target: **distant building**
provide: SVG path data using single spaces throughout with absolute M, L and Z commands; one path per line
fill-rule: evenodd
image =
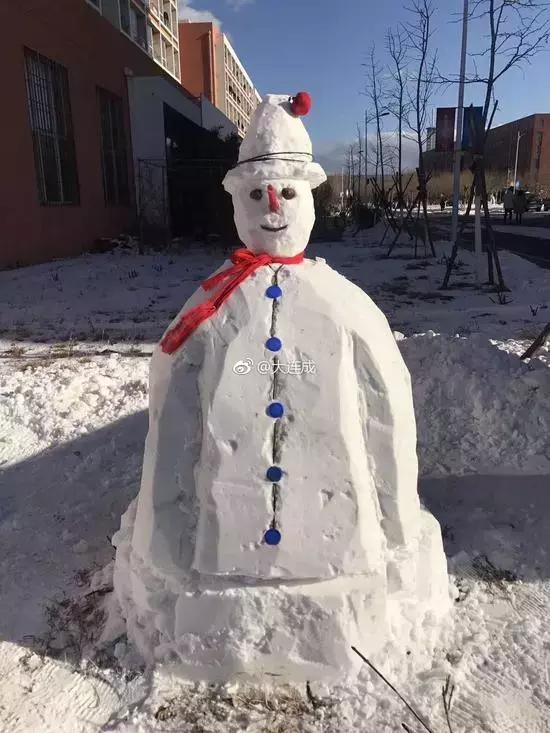
M 499 185 L 503 188 L 509 185 L 513 185 L 516 151 L 518 149 L 518 159 L 517 178 L 521 187 L 536 192 L 550 194 L 550 113 L 537 113 L 490 129 L 488 134 L 485 155 L 485 163 L 486 171 L 497 175 Z M 453 167 L 453 155 L 449 153 L 439 153 L 434 150 L 428 150 L 425 154 L 425 168 L 436 173 L 451 172 Z M 518 148 L 518 131 L 520 135 Z
M 2 111 L 2 137 L 5 142 L 0 171 L 0 268 L 47 261 L 57 257 L 73 256 L 93 248 L 99 239 L 127 232 L 145 221 L 167 238 L 174 233 L 173 207 L 184 222 L 197 206 L 183 188 L 189 178 L 200 198 L 199 175 L 194 171 L 173 172 L 167 150 L 167 138 L 184 148 L 190 163 L 214 157 L 209 150 L 224 145 L 210 130 L 221 129 L 226 136 L 236 132 L 235 126 L 206 99 L 197 100 L 157 64 L 143 47 L 118 30 L 84 0 L 58 0 L 54 3 L 20 0 L 0 4 L 0 26 L 9 29 L 2 43 L 4 105 Z M 110 7 L 106 0 L 100 0 L 104 12 Z M 218 164 L 214 172 L 220 179 L 223 173 Z
M 177 0 L 86 0 L 89 4 L 97 10 L 119 30 L 140 46 L 144 50 L 167 72 L 179 80 L 180 74 L 178 28 L 178 11 Z
M 521 187 L 538 192 L 550 193 L 550 113 L 537 113 L 494 128 L 489 131 L 486 150 L 486 169 L 502 175 L 503 186 L 507 184 L 513 185 L 516 150 L 518 151 L 518 159 L 517 178 Z M 520 136 L 518 148 L 518 132 Z
M 189 91 L 197 96 L 205 96 L 235 124 L 241 136 L 246 132 L 253 111 L 262 99 L 226 36 L 216 25 L 210 22 L 192 22 L 183 20 L 179 24 L 181 82 Z
M 428 127 L 427 130 L 426 151 L 430 151 L 435 149 L 436 131 L 436 127 Z

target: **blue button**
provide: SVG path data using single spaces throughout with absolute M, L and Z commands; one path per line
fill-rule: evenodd
M 265 532 L 264 537 L 266 544 L 271 545 L 278 545 L 281 540 L 281 533 L 277 529 L 271 528 Z
M 284 408 L 282 404 L 278 402 L 272 402 L 267 408 L 267 414 L 274 418 L 281 418 L 284 413 Z
M 280 297 L 282 296 L 282 292 L 281 288 L 277 285 L 273 285 L 269 287 L 268 287 L 265 293 L 265 295 L 269 298 L 275 299 Z
M 276 466 L 272 466 L 267 469 L 266 474 L 267 479 L 272 482 L 277 482 L 281 480 L 283 473 L 280 467 Z
M 271 337 L 266 341 L 265 345 L 268 350 L 275 352 L 280 350 L 282 346 L 282 343 L 280 339 L 276 337 Z

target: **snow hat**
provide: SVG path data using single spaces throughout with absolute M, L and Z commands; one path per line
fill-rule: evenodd
M 312 190 L 326 180 L 326 174 L 318 163 L 313 162 L 312 145 L 306 129 L 300 118 L 309 112 L 311 105 L 311 97 L 305 92 L 299 92 L 296 96 L 280 95 L 267 95 L 254 112 L 250 125 L 240 146 L 238 164 L 226 174 L 223 183 L 225 189 L 231 194 L 244 181 L 281 179 L 309 181 Z

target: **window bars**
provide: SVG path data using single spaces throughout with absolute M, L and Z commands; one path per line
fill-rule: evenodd
M 101 127 L 101 146 L 103 178 L 105 201 L 107 205 L 127 205 L 129 201 L 128 166 L 122 100 L 114 95 L 98 87 Z
M 25 48 L 25 72 L 39 196 L 41 204 L 79 204 L 79 188 L 69 94 L 68 74 L 64 67 L 34 51 Z

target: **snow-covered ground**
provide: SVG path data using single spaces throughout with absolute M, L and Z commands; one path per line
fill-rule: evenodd
M 158 671 L 151 673 L 130 662 L 120 629 L 109 628 L 103 638 L 118 637 L 116 645 L 99 642 L 109 590 L 110 539 L 127 504 L 137 494 L 146 426 L 148 355 L 165 326 L 191 292 L 223 260 L 223 253 L 206 253 L 197 247 L 184 254 L 138 256 L 131 249 L 0 273 L 0 730 L 8 732 L 177 731 L 401 731 L 403 722 L 415 733 L 424 730 L 397 698 L 367 667 L 356 684 L 325 690 L 312 685 L 313 700 L 303 690 L 220 688 L 186 684 Z M 440 691 L 448 674 L 456 686 L 450 716 L 453 733 L 536 733 L 550 730 L 550 545 L 550 355 L 548 349 L 526 364 L 518 356 L 550 319 L 550 272 L 508 253 L 500 253 L 509 292 L 503 305 L 492 292 L 475 288 L 470 253 L 461 253 L 450 291 L 439 291 L 446 247 L 439 243 L 437 260 L 412 258 L 410 246 L 400 246 L 389 261 L 372 231 L 360 238 L 309 247 L 307 254 L 320 256 L 366 290 L 387 314 L 412 375 L 417 416 L 422 498 L 442 524 L 450 570 L 459 589 L 453 625 L 448 629 L 432 668 L 413 676 L 389 664 L 382 670 L 429 723 L 433 732 L 448 731 Z

